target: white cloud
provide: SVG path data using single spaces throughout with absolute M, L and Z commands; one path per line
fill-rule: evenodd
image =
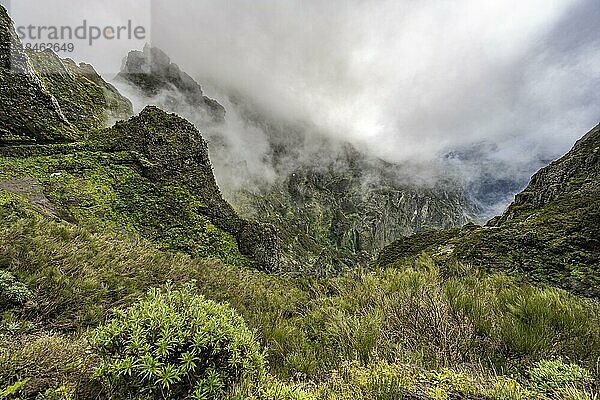
M 528 174 L 542 159 L 554 157 L 568 150 L 574 141 L 600 120 L 600 3 L 596 0 L 459 0 L 450 2 L 439 0 L 152 0 L 152 44 L 164 49 L 172 59 L 201 83 L 242 93 L 274 116 L 306 121 L 320 128 L 332 137 L 346 139 L 371 149 L 375 154 L 391 160 L 428 162 L 449 149 L 460 148 L 482 141 L 491 142 L 496 153 L 487 158 L 505 164 L 504 174 Z M 119 66 L 125 50 L 117 46 L 103 51 L 98 62 Z M 99 7 L 97 13 L 106 21 L 108 9 L 120 18 L 130 13 L 128 7 Z M 39 4 L 39 9 L 53 15 L 67 10 L 52 8 L 50 0 Z M 84 8 L 71 7 L 68 14 L 75 19 Z M 239 131 L 234 138 L 252 137 Z M 72 0 L 73 4 L 101 4 Z M 93 62 L 99 58 L 97 54 L 88 59 Z

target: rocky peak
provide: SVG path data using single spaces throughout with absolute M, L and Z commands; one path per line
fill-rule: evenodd
M 163 94 L 165 98 L 159 106 L 176 112 L 178 107 L 182 102 L 179 97 L 183 96 L 185 103 L 192 107 L 206 111 L 213 122 L 220 122 L 224 121 L 225 110 L 218 102 L 205 96 L 201 87 L 193 78 L 183 71 L 160 49 L 146 45 L 142 51 L 133 50 L 129 53 L 117 78 L 131 84 L 142 91 L 146 97 L 156 97 Z
M 113 129 L 120 134 L 116 138 L 115 144 L 124 150 L 133 150 L 146 156 L 152 163 L 146 167 L 145 173 L 154 180 L 163 182 L 183 180 L 204 189 L 210 189 L 211 192 L 219 193 L 213 176 L 206 143 L 193 124 L 173 114 L 169 114 L 154 106 L 148 106 L 138 115 L 127 121 L 118 122 Z

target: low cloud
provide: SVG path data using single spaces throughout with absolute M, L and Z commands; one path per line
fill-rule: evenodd
M 600 119 L 600 46 L 600 30 L 588 14 L 600 15 L 599 4 L 593 1 L 463 1 L 448 3 L 436 1 L 356 0 L 310 1 L 259 1 L 233 0 L 216 3 L 210 0 L 155 2 L 154 41 L 195 76 L 222 88 L 232 88 L 243 93 L 271 113 L 281 117 L 307 119 L 333 136 L 364 144 L 390 161 L 433 158 L 448 149 L 483 140 L 495 142 L 502 148 L 515 142 L 534 143 L 535 150 L 553 156 L 565 151 L 572 142 Z M 573 35 L 577 48 L 564 42 L 565 34 Z
M 394 162 L 420 165 L 409 172 L 426 176 L 445 170 L 458 173 L 471 186 L 487 178 L 523 182 L 544 163 L 567 151 L 575 140 L 600 121 L 600 3 L 593 0 L 527 0 L 487 1 L 461 0 L 449 3 L 432 0 L 302 0 L 259 1 L 251 0 L 153 0 L 152 43 L 166 51 L 174 61 L 206 87 L 216 88 L 211 94 L 227 106 L 229 114 L 224 138 L 235 150 L 233 157 L 250 166 L 244 170 L 270 176 L 265 135 L 258 126 L 250 126 L 227 98 L 234 91 L 267 117 L 308 127 L 334 140 L 348 141 L 374 155 Z

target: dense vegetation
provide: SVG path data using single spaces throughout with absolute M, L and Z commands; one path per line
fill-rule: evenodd
M 600 377 L 600 305 L 594 291 L 598 286 L 597 130 L 580 143 L 572 154 L 538 177 L 505 216 L 486 227 L 473 226 L 416 235 L 389 245 L 374 264 L 353 265 L 344 272 L 325 277 L 274 274 L 271 267 L 277 260 L 277 233 L 270 225 L 244 220 L 222 198 L 214 180 L 206 146 L 199 132 L 187 121 L 153 107 L 110 128 L 102 128 L 112 114 L 129 111 L 128 103 L 85 66 L 64 62 L 50 54 L 20 54 L 24 74 L 17 75 L 5 65 L 6 42 L 16 43 L 4 9 L 0 7 L 0 84 L 11 89 L 1 94 L 0 111 L 8 110 L 17 117 L 0 122 L 0 399 L 245 399 L 268 400 L 303 399 L 598 399 Z M 26 124 L 37 100 L 48 114 Z M 47 74 L 47 61 L 70 73 Z M 107 91 L 105 103 L 95 101 L 101 90 Z
M 270 376 L 264 377 L 263 389 L 254 393 L 267 398 L 295 398 L 288 391 L 317 398 L 394 398 L 426 395 L 435 398 L 470 394 L 486 398 L 534 398 L 569 391 L 574 399 L 592 395 L 598 375 L 597 361 L 600 356 L 600 306 L 596 301 L 579 298 L 560 289 L 534 286 L 503 274 L 488 274 L 459 263 L 443 273 L 428 257 L 393 268 L 360 269 L 338 277 L 320 280 L 277 277 L 254 270 L 157 251 L 152 244 L 122 236 L 112 237 L 88 232 L 82 228 L 41 215 L 29 209 L 27 202 L 13 195 L 3 195 L 0 265 L 34 293 L 28 303 L 3 308 L 1 374 L 4 388 L 27 381 L 17 395 L 32 399 L 39 393 L 60 393 L 85 399 L 108 391 L 95 371 L 102 365 L 98 352 L 88 352 L 93 329 L 122 314 L 116 311 L 134 305 L 146 296 L 147 288 L 178 287 L 195 280 L 193 292 L 212 300 L 228 303 L 242 315 L 266 351 Z M 545 385 L 544 374 L 550 374 L 557 383 Z M 286 387 L 276 381 L 274 376 L 288 383 Z M 125 321 L 120 327 L 135 326 Z

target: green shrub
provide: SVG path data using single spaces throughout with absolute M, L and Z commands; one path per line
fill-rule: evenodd
M 154 398 L 201 399 L 220 399 L 234 387 L 244 382 L 256 383 L 265 376 L 264 356 L 252 332 L 247 328 L 243 319 L 232 309 L 194 294 L 191 284 L 179 290 L 174 290 L 168 284 L 165 290 L 151 289 L 140 302 L 126 310 L 116 312 L 116 316 L 110 323 L 95 330 L 91 340 L 92 348 L 102 359 L 96 374 L 108 385 L 113 397 L 133 395 Z
M 510 377 L 500 376 L 496 380 L 489 394 L 490 398 L 494 400 L 525 400 L 534 399 L 539 400 L 530 391 L 525 388 L 516 380 Z
M 263 400 L 315 400 L 318 398 L 310 392 L 306 390 L 300 385 L 291 385 L 278 381 L 270 376 L 261 386 L 260 395 L 259 393 L 258 399 Z
M 567 364 L 559 360 L 553 361 L 541 361 L 535 364 L 535 366 L 529 370 L 529 380 L 532 387 L 544 393 L 553 393 L 568 388 L 583 388 L 592 382 L 591 373 L 587 370 L 575 364 Z
M 75 391 L 73 388 L 66 386 L 60 386 L 60 387 L 47 390 L 44 394 L 44 400 L 71 400 L 75 399 Z
M 472 365 L 462 370 L 444 368 L 440 370 L 425 370 L 411 365 L 398 363 L 391 363 L 381 360 L 377 360 L 362 367 L 358 362 L 343 363 L 339 370 L 334 370 L 328 380 L 321 383 L 316 391 L 321 399 L 332 400 L 386 400 L 419 399 L 446 400 L 450 399 L 539 400 L 534 397 L 527 397 L 528 393 L 520 389 L 519 384 L 513 381 L 515 385 L 507 385 L 501 394 L 498 389 L 500 382 L 509 382 L 505 377 L 484 373 L 480 365 Z
M 29 379 L 24 379 L 8 386 L 0 390 L 0 398 L 5 399 L 17 394 L 27 383 Z
M 403 399 L 406 394 L 410 392 L 419 373 L 415 370 L 405 371 L 402 366 L 379 361 L 363 366 L 355 361 L 343 363 L 339 369 L 332 371 L 331 377 L 321 385 L 320 389 L 322 398 L 330 400 L 382 400 Z
M 9 307 L 22 305 L 28 301 L 33 297 L 32 292 L 22 283 L 16 280 L 13 275 L 6 271 L 0 271 L 0 309 L 4 309 Z

